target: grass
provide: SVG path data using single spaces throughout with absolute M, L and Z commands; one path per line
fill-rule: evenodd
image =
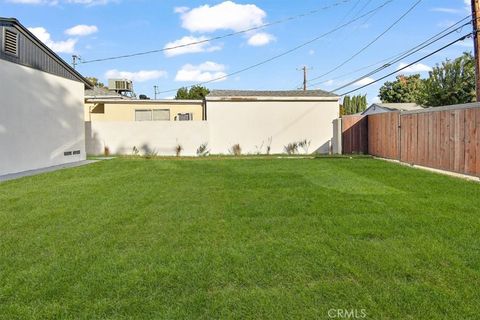
M 264 159 L 167 160 L 117 159 L 0 184 L 0 319 L 54 318 L 61 319 L 151 319 L 244 318 L 273 319 L 312 318 L 327 319 L 330 309 L 365 309 L 368 319 L 463 319 L 479 317 L 480 310 L 480 184 L 469 182 L 367 158 L 341 159 Z

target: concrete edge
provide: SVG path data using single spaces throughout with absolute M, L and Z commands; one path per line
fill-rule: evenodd
M 56 171 L 66 169 L 78 167 L 86 165 L 97 162 L 100 160 L 85 160 L 69 163 L 48 167 L 31 170 L 15 173 L 3 175 L 0 175 L 0 183 L 13 180 L 19 179 L 25 177 L 33 176 Z
M 393 163 L 412 168 L 418 169 L 429 172 L 436 173 L 448 176 L 465 180 L 475 182 L 480 182 L 480 177 L 473 176 L 444 170 L 427 167 L 418 165 L 414 165 L 402 162 L 398 160 L 383 158 L 374 156 L 373 158 L 375 159 Z

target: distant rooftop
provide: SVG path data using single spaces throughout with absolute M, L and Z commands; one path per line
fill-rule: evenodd
M 124 98 L 124 97 L 114 91 L 109 90 L 107 87 L 98 87 L 96 86 L 92 88 L 94 89 L 89 89 L 85 90 L 85 97 L 88 98 L 94 98 L 99 97 L 106 98 L 104 97 L 115 98 Z
M 388 109 L 392 111 L 410 111 L 424 109 L 419 105 L 415 103 L 375 103 L 373 104 L 382 108 Z
M 216 97 L 214 98 L 231 97 L 269 97 L 298 98 L 307 97 L 312 98 L 323 97 L 330 98 L 334 98 L 338 97 L 337 95 L 323 90 L 308 90 L 304 91 L 302 90 L 270 91 L 244 90 L 212 90 L 208 96 L 207 94 L 207 98 Z

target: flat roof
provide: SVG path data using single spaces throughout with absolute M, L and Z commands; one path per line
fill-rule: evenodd
M 98 103 L 121 104 L 203 104 L 203 100 L 185 100 L 163 99 L 159 99 L 155 100 L 151 99 L 122 99 L 114 98 L 116 99 L 108 98 L 87 98 L 86 101 L 88 103 Z
M 302 100 L 306 101 L 313 100 L 338 100 L 339 96 L 330 92 L 322 90 L 250 90 L 213 90 L 206 97 L 207 100 L 258 100 Z

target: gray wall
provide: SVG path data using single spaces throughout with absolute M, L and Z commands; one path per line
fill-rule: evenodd
M 0 175 L 19 172 L 83 160 L 86 158 L 84 121 L 83 108 L 84 84 L 0 59 Z M 80 150 L 80 155 L 65 156 L 63 152 Z

